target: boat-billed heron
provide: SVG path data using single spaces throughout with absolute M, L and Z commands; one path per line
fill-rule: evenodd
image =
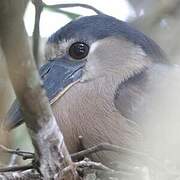
M 163 147 L 165 145 L 171 146 L 175 140 L 166 133 L 177 128 L 170 128 L 176 115 L 180 117 L 180 113 L 173 104 L 175 101 L 180 103 L 175 90 L 180 92 L 180 85 L 176 85 L 180 80 L 180 76 L 176 76 L 180 71 L 178 67 L 169 64 L 164 53 L 156 43 L 145 35 L 132 27 L 126 23 L 106 15 L 94 15 L 92 16 L 82 17 L 72 21 L 57 31 L 48 39 L 45 51 L 45 55 L 48 61 L 39 71 L 56 119 L 63 133 L 68 150 L 72 153 L 82 150 L 82 143 L 79 139 L 79 135 L 83 137 L 83 148 L 87 148 L 97 144 L 105 142 L 129 148 L 148 150 L 157 151 L 156 146 Z M 11 129 L 22 123 L 23 119 L 20 107 L 16 101 L 11 107 L 5 125 Z M 109 161 L 112 157 L 106 152 L 100 152 L 92 155 L 92 158 L 105 161 Z M 120 156 L 121 159 L 126 156 L 123 152 Z M 180 125 L 176 122 L 176 127 Z M 166 148 L 161 148 L 161 152 Z M 66 88 L 66 92 L 62 95 Z

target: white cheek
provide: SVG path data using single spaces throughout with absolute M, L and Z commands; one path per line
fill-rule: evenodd
M 93 62 L 87 62 L 84 72 L 84 74 L 83 74 L 81 82 L 82 82 L 95 79 L 96 78 L 98 74 L 97 69 L 96 70 L 97 65 L 93 64 Z
M 96 50 L 100 43 L 98 41 L 96 42 L 95 42 L 92 44 L 90 49 L 89 52 L 90 56 L 92 54 L 94 54 L 95 50 Z
M 88 59 L 84 72 L 81 82 L 88 81 L 88 80 L 92 80 L 98 77 L 100 72 L 100 69 L 97 68 L 101 67 L 99 65 L 99 61 L 95 55 L 94 54 L 96 53 L 94 53 L 99 45 L 99 44 L 100 43 L 96 42 L 92 44 L 89 52 Z

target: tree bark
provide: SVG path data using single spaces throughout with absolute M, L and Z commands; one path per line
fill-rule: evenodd
M 25 29 L 23 20 L 23 16 L 27 1 L 21 0 L 1 0 L 0 5 L 0 31 L 1 45 L 5 55 L 6 61 L 8 66 L 8 70 L 10 77 L 12 83 L 17 97 L 21 105 L 23 111 L 25 122 L 33 144 L 40 171 L 44 179 L 62 179 L 61 172 L 64 167 L 72 164 L 71 158 L 67 150 L 66 146 L 64 142 L 63 136 L 57 124 L 54 116 L 52 112 L 41 81 L 37 70 L 35 64 L 31 50 L 29 46 L 28 39 Z M 76 172 L 72 170 L 68 175 L 67 179 L 74 179 L 77 177 Z

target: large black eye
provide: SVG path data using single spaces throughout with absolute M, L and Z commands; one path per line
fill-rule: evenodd
M 85 58 L 88 54 L 89 50 L 89 46 L 86 44 L 82 42 L 76 42 L 72 44 L 69 49 L 69 54 L 73 59 L 77 59 L 79 60 Z

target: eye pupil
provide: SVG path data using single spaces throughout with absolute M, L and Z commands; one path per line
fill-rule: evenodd
M 69 55 L 74 59 L 81 59 L 85 58 L 88 54 L 89 50 L 89 46 L 86 44 L 82 42 L 75 42 L 77 43 L 73 43 L 70 47 L 69 51 Z

